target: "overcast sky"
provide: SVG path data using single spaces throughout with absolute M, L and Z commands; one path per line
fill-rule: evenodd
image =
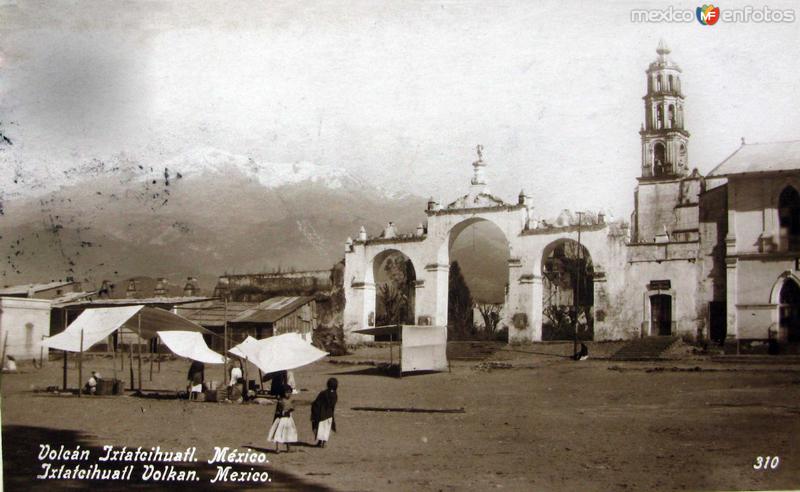
M 743 135 L 749 142 L 800 139 L 798 60 L 800 56 L 800 23 L 778 24 L 631 23 L 631 8 L 696 8 L 699 3 L 667 2 L 536 2 L 252 2 L 50 2 L 0 0 L 0 119 L 25 165 L 64 169 L 94 157 L 104 159 L 121 152 L 152 165 L 201 145 L 275 162 L 305 161 L 343 167 L 386 187 L 449 200 L 468 184 L 476 144 L 483 144 L 492 191 L 512 201 L 523 186 L 546 217 L 564 208 L 609 208 L 618 216 L 628 216 L 640 163 L 639 127 L 643 120 L 644 72 L 661 37 L 672 47 L 672 58 L 683 68 L 690 165 L 705 173 L 736 149 Z M 727 2 L 721 7 L 794 8 L 790 2 Z

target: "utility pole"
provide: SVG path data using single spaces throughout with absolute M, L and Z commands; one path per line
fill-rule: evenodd
M 574 303 L 575 315 L 573 319 L 574 333 L 573 354 L 578 354 L 578 320 L 580 313 L 580 294 L 581 276 L 583 268 L 582 261 L 581 228 L 584 212 L 579 211 L 575 213 L 578 217 L 578 252 L 577 271 L 575 276 Z

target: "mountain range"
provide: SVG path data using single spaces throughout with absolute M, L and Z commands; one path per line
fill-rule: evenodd
M 293 268 L 298 270 L 328 268 L 343 257 L 345 240 L 364 225 L 371 234 L 378 234 L 390 219 L 402 229 L 411 230 L 424 219 L 424 198 L 387 193 L 340 168 L 309 163 L 257 163 L 253 159 L 212 148 L 201 148 L 171 159 L 158 166 L 147 166 L 120 155 L 111 162 L 95 160 L 65 172 L 57 186 L 45 172 L 37 174 L 16 168 L 11 177 L 26 184 L 24 192 L 8 193 L 12 183 L 3 183 L 0 247 L 2 284 L 44 281 L 70 277 L 90 283 L 142 275 L 163 277 L 178 281 L 194 275 L 206 286 L 222 273 L 244 273 Z
M 109 161 L 91 160 L 53 177 L 51 169 L 26 170 L 17 163 L 13 173 L 3 174 L 0 215 L 0 284 L 5 285 L 73 278 L 95 287 L 106 279 L 116 282 L 138 276 L 163 277 L 180 286 L 188 276 L 198 277 L 201 286 L 210 291 L 220 273 L 255 273 L 281 269 L 307 270 L 328 268 L 344 257 L 344 244 L 348 236 L 354 237 L 363 224 L 370 235 L 378 235 L 388 221 L 393 221 L 400 231 L 411 231 L 424 220 L 425 198 L 388 192 L 338 167 L 307 163 L 263 163 L 211 147 L 195 149 L 154 167 L 120 155 Z M 500 301 L 506 279 L 496 267 L 504 268 L 507 253 L 489 233 L 487 241 L 456 241 L 451 256 L 459 261 L 476 296 Z

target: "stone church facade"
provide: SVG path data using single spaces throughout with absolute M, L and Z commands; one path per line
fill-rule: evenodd
M 506 203 L 489 191 L 480 147 L 468 193 L 444 206 L 431 199 L 426 208 L 427 221 L 410 234 L 398 234 L 391 223 L 378 237 L 370 237 L 364 229 L 346 244 L 344 280 L 346 303 L 343 322 L 346 338 L 352 342 L 363 338 L 353 331 L 375 325 L 377 273 L 386 256 L 401 253 L 411 262 L 415 274 L 413 311 L 416 324 L 447 327 L 450 249 L 460 233 L 475 222 L 489 221 L 502 231 L 508 244 L 508 286 L 499 326 L 508 328 L 510 342 L 546 340 L 547 327 L 555 323 L 554 302 L 586 308 L 577 320 L 591 327 L 589 337 L 599 341 L 669 335 L 702 340 L 766 340 L 773 336 L 788 340 L 798 337 L 800 294 L 800 199 L 800 143 L 744 145 L 706 177 L 689 168 L 689 133 L 684 125 L 684 96 L 681 85 L 682 70 L 671 60 L 669 48 L 662 42 L 657 49 L 657 57 L 646 70 L 645 120 L 640 132 L 642 156 L 631 221 L 608 221 L 602 213 L 563 213 L 552 222 L 534 217 L 531 198 L 521 191 L 516 203 Z M 574 273 L 565 274 L 565 265 L 578 265 Z

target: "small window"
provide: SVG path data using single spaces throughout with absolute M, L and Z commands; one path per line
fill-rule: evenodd
M 666 161 L 666 149 L 662 143 L 656 143 L 654 147 L 653 160 L 653 170 L 655 176 L 662 176 L 670 174 L 670 170 L 668 165 Z
M 800 250 L 800 195 L 795 188 L 788 186 L 781 194 L 779 198 L 779 217 L 781 242 L 784 247 L 791 251 L 795 251 Z
M 657 127 L 658 129 L 662 129 L 664 125 L 664 116 L 663 105 L 659 105 L 657 108 Z

